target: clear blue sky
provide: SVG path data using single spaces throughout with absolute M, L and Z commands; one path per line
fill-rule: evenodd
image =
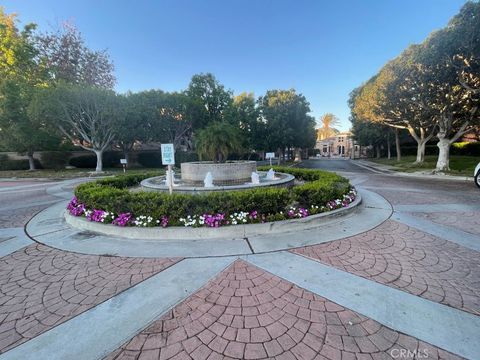
M 117 80 L 116 89 L 120 92 L 157 88 L 169 91 L 185 89 L 192 75 L 201 72 L 211 72 L 227 87 L 237 94 L 244 91 L 254 92 L 256 96 L 262 95 L 267 89 L 294 88 L 305 95 L 311 105 L 312 113 L 317 119 L 322 113 L 331 112 L 340 117 L 343 131 L 349 128 L 347 99 L 350 91 L 376 73 L 385 62 L 399 54 L 409 44 L 422 41 L 431 31 L 445 26 L 450 18 L 457 13 L 465 0 L 348 0 L 341 1 L 265 0 L 232 1 L 224 0 L 170 0 L 166 1 L 152 0 L 84 0 L 80 1 L 52 0 L 2 0 L 7 13 L 17 12 L 22 22 L 36 22 L 42 30 L 48 30 L 65 20 L 73 21 L 84 36 L 89 47 L 96 49 L 107 48 L 115 64 Z

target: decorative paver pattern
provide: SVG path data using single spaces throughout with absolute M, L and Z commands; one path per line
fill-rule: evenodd
M 478 253 L 451 242 L 441 239 L 394 221 L 389 220 L 375 229 L 359 235 L 327 243 L 292 250 L 292 252 L 317 260 L 325 264 L 410 293 L 443 304 L 476 314 L 480 314 L 480 257 Z
M 428 354 L 428 359 L 454 359 L 458 357 L 413 338 L 392 330 L 374 321 L 314 294 L 240 260 L 238 260 L 199 291 L 156 321 L 150 326 L 106 358 L 110 360 L 117 359 L 262 359 L 270 358 L 281 359 L 389 359 L 401 351 Z
M 33 244 L 0 259 L 0 353 L 20 344 L 118 294 L 124 290 L 161 271 L 180 260 L 167 258 L 152 259 L 83 255 L 61 251 L 39 244 Z
M 50 205 L 41 205 L 37 206 L 30 207 L 17 209 L 5 211 L 0 211 L 0 228 L 4 228 L 23 227 L 34 215 L 48 207 Z
M 417 212 L 410 214 L 430 221 L 440 225 L 445 226 L 451 227 L 476 235 L 480 235 L 480 212 L 476 211 L 470 212 L 441 212 L 423 213 Z

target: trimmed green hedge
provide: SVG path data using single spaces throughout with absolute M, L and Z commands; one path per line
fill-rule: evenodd
M 141 191 L 135 192 L 129 191 L 128 187 L 138 185 L 140 181 L 146 178 L 159 175 L 159 173 L 151 173 L 139 175 L 130 175 L 118 176 L 80 185 L 75 191 L 78 201 L 85 204 L 90 209 L 96 208 L 116 213 L 129 212 L 136 215 L 147 215 L 157 219 L 164 215 L 168 216 L 172 225 L 180 225 L 179 219 L 191 215 L 198 215 L 206 213 L 224 213 L 228 215 L 242 211 L 257 211 L 262 214 L 274 214 L 284 210 L 290 205 L 300 206 L 323 205 L 328 201 L 340 198 L 350 190 L 350 185 L 347 179 L 333 173 L 317 170 L 280 167 L 274 167 L 275 171 L 289 173 L 307 183 L 289 188 L 260 188 L 241 191 L 214 192 L 203 194 L 194 195 L 175 193 L 171 195 L 163 192 L 147 192 Z M 258 168 L 264 170 L 268 168 Z

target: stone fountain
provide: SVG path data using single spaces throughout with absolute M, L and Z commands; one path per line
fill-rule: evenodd
M 256 161 L 234 161 L 223 163 L 206 162 L 189 162 L 181 164 L 181 177 L 174 177 L 174 191 L 184 193 L 195 193 L 216 191 L 237 190 L 243 190 L 257 187 L 280 186 L 293 186 L 294 178 L 291 174 L 275 173 L 271 168 L 269 172 L 257 171 L 256 165 Z M 160 176 L 146 179 L 141 182 L 141 187 L 147 191 L 168 191 L 168 184 L 165 176 Z

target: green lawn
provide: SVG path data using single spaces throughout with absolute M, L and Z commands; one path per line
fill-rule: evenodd
M 369 159 L 370 161 L 385 165 L 393 166 L 393 170 L 405 172 L 412 172 L 424 170 L 434 170 L 437 162 L 437 156 L 433 155 L 429 156 L 425 156 L 425 162 L 422 164 L 414 164 L 417 156 L 402 156 L 402 161 L 397 162 L 395 158 L 389 159 L 384 158 L 376 159 Z M 480 157 L 466 156 L 456 156 L 452 155 L 450 158 L 450 166 L 451 170 L 449 173 L 453 175 L 458 175 L 473 176 L 474 167 L 480 162 Z
M 0 171 L 0 178 L 46 178 L 54 180 L 57 179 L 69 179 L 83 177 L 97 176 L 94 172 L 95 169 L 81 169 L 78 168 L 74 169 L 55 170 L 47 169 L 42 169 L 34 171 L 20 170 L 4 171 Z M 127 170 L 126 174 L 130 174 L 160 171 L 164 172 L 164 169 L 160 168 L 137 168 L 133 169 Z M 117 175 L 123 173 L 123 169 L 119 168 L 109 168 L 104 170 L 101 176 Z

